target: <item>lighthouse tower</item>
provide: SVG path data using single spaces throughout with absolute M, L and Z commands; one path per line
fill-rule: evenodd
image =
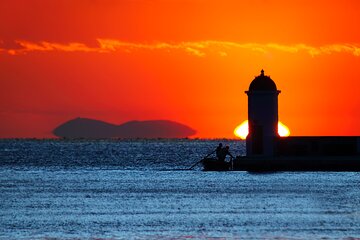
M 274 82 L 269 76 L 264 75 L 264 70 L 261 70 L 261 74 L 254 79 L 249 86 L 249 90 L 244 92 L 248 95 L 248 111 L 249 133 L 246 139 L 246 146 L 247 156 L 273 156 L 274 154 L 275 140 L 278 136 L 278 96 L 281 91 L 277 90 L 276 84 Z

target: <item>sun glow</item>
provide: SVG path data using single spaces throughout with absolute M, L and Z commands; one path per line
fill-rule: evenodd
M 248 120 L 243 121 L 240 125 L 236 127 L 234 131 L 234 135 L 241 138 L 242 139 L 246 139 L 247 136 L 249 132 L 248 121 Z M 281 137 L 286 137 L 290 135 L 290 131 L 288 127 L 279 121 L 278 124 L 278 132 Z
M 288 127 L 281 122 L 279 120 L 278 125 L 278 132 L 281 137 L 286 137 L 290 135 L 290 131 Z

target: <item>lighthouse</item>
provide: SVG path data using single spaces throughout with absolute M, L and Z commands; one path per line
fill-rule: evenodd
M 238 156 L 231 162 L 221 161 L 211 158 L 205 158 L 201 161 L 204 166 L 204 171 L 209 171 L 213 170 L 218 171 L 234 170 L 258 172 L 263 171 L 344 171 L 360 172 L 360 136 L 306 136 L 280 137 L 278 133 L 278 96 L 280 93 L 274 81 L 261 70 L 260 75 L 255 77 L 246 93 L 248 97 L 248 120 L 249 132 L 246 139 L 246 156 Z
M 244 92 L 248 95 L 248 111 L 249 133 L 246 139 L 246 151 L 248 157 L 257 156 L 274 156 L 276 138 L 278 137 L 278 96 L 281 91 L 277 90 L 275 82 L 268 76 L 264 75 L 264 70 L 261 70 L 261 74 L 254 79 L 249 86 L 249 90 Z

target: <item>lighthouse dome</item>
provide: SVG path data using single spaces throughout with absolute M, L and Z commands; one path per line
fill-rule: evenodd
M 254 79 L 251 83 L 249 89 L 249 91 L 277 91 L 277 88 L 275 83 L 269 76 L 265 76 L 264 74 L 264 70 L 261 70 L 261 74 Z

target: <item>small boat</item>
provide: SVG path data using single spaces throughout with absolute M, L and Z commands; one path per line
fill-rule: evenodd
M 203 166 L 203 171 L 227 171 L 231 170 L 231 162 L 221 161 L 220 161 L 216 158 L 211 158 L 207 157 L 209 158 L 204 158 L 201 162 Z

